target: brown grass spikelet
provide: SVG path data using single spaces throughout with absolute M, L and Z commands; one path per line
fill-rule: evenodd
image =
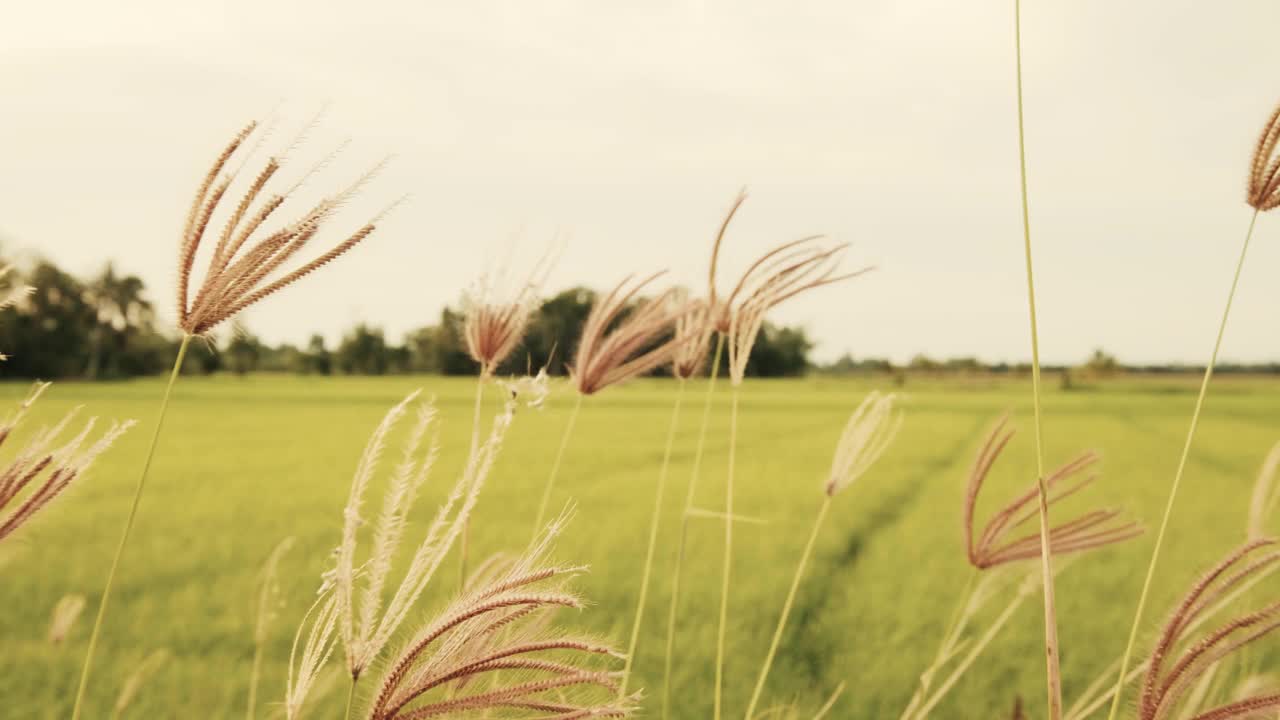
M 618 673 L 600 668 L 593 658 L 618 658 L 617 653 L 605 643 L 590 637 L 564 633 L 550 626 L 549 615 L 562 608 L 582 609 L 583 601 L 565 585 L 586 568 L 553 564 L 546 559 L 552 541 L 567 522 L 564 516 L 552 524 L 519 560 L 508 563 L 496 561 L 479 568 L 462 594 L 415 633 L 395 659 L 386 666 L 368 715 L 369 720 L 414 720 L 433 717 L 477 717 L 497 710 L 505 717 L 548 718 L 618 718 L 631 716 L 639 696 L 616 697 Z
M 1280 142 L 1280 106 L 1278 106 L 1269 117 L 1258 140 L 1253 153 L 1248 182 L 1247 203 L 1261 213 L 1280 206 L 1280 154 L 1276 151 Z
M 1221 661 L 1280 627 L 1280 602 L 1273 602 L 1260 609 L 1234 617 L 1215 629 L 1196 637 L 1191 637 L 1190 632 L 1203 617 L 1212 613 L 1219 600 L 1236 588 L 1280 561 L 1280 552 L 1275 539 L 1265 538 L 1252 541 L 1233 551 L 1198 580 L 1173 611 L 1161 632 L 1148 660 L 1138 707 L 1138 720 L 1165 720 L 1176 717 L 1182 703 L 1193 683 Z M 1196 714 L 1192 720 L 1225 720 L 1232 718 L 1257 717 L 1261 710 L 1280 708 L 1280 694 L 1272 693 L 1243 698 Z
M 58 440 L 79 413 L 77 408 L 66 414 L 61 421 L 36 433 L 5 466 L 0 466 L 0 542 L 11 535 L 52 502 L 87 471 L 96 459 L 133 425 L 132 421 L 112 423 L 96 441 L 89 442 L 97 422 L 95 417 L 87 420 L 79 433 L 64 441 Z M 49 387 L 49 383 L 37 383 L 19 406 L 0 426 L 0 446 L 8 439 L 43 392 Z
M 704 300 L 690 300 L 688 290 L 683 288 L 678 288 L 673 298 L 673 303 L 684 310 L 675 320 L 674 331 L 677 346 L 675 355 L 672 361 L 672 371 L 674 376 L 683 380 L 690 379 L 698 374 L 706 363 L 714 330 L 710 303 Z
M 246 143 L 258 128 L 257 123 L 249 123 L 224 147 L 201 182 L 187 216 L 179 243 L 177 297 L 179 327 L 189 335 L 202 335 L 252 305 L 294 283 L 351 250 L 373 233 L 386 211 L 368 221 L 323 252 L 286 272 L 281 268 L 312 243 L 348 201 L 381 169 L 381 163 L 350 185 L 323 198 L 280 228 L 269 231 L 263 230 L 302 183 L 272 191 L 272 185 L 287 162 L 286 153 L 268 157 L 245 185 L 238 199 L 228 197 L 232 187 L 254 151 Z M 215 242 L 204 277 L 191 298 L 194 264 L 216 215 L 227 217 Z M 304 175 L 304 180 L 328 162 L 328 158 Z M 237 168 L 227 169 L 236 157 L 243 158 Z
M 506 272 L 487 273 L 481 276 L 465 294 L 463 299 L 464 335 L 468 351 L 472 359 L 479 364 L 481 377 L 489 377 L 520 343 L 524 335 L 532 313 L 538 306 L 541 289 L 551 265 L 549 254 L 531 268 L 526 279 L 520 283 L 511 282 Z
M 50 625 L 47 637 L 50 644 L 59 645 L 65 641 L 76 621 L 84 609 L 86 604 L 85 596 L 78 594 L 69 594 L 62 597 L 57 603 L 52 611 Z
M 716 331 L 729 334 L 735 310 L 755 304 L 762 313 L 805 291 L 853 278 L 871 271 L 874 267 L 866 267 L 853 272 L 841 273 L 839 268 L 849 243 L 829 244 L 822 235 L 809 236 L 780 244 L 765 252 L 750 265 L 727 295 L 719 298 L 716 278 L 721 247 L 729 225 L 747 197 L 746 192 L 740 191 L 720 227 L 713 245 L 710 265 L 708 302 L 712 309 Z
M 655 297 L 641 301 L 634 307 L 629 307 L 640 292 L 664 274 L 659 272 L 633 283 L 633 276 L 628 276 L 607 294 L 595 302 L 584 325 L 571 373 L 576 388 L 581 395 L 592 395 L 607 387 L 625 382 L 672 361 L 681 345 L 689 340 L 666 336 L 671 332 L 673 323 L 686 311 L 675 302 L 677 292 L 674 288 L 666 290 Z
M 971 565 L 980 570 L 1011 562 L 1040 557 L 1040 535 L 1038 529 L 1018 538 L 1010 538 L 1017 528 L 1037 518 L 1037 482 L 995 513 L 975 538 L 974 518 L 978 495 L 993 465 L 1014 434 L 1014 430 L 1007 428 L 1007 417 L 1002 417 L 989 434 L 971 471 L 964 503 L 964 533 L 968 559 Z M 1128 540 L 1141 534 L 1144 530 L 1138 523 L 1118 521 L 1122 513 L 1119 509 L 1102 509 L 1088 512 L 1049 529 L 1051 552 L 1056 555 L 1080 552 Z M 1051 505 L 1085 488 L 1097 479 L 1096 473 L 1082 479 L 1067 481 L 1085 471 L 1099 461 L 1095 453 L 1086 452 L 1053 471 L 1044 479 L 1048 492 L 1047 503 Z

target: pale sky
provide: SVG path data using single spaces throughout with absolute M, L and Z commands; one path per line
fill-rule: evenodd
M 394 161 L 345 219 L 348 226 L 404 193 L 411 195 L 365 247 L 245 316 L 246 327 L 270 341 L 302 341 L 315 328 L 333 337 L 359 320 L 383 325 L 392 338 L 429 321 L 516 238 L 517 255 L 535 258 L 558 231 L 569 239 L 549 286 L 610 285 L 628 273 L 670 268 L 674 279 L 701 289 L 713 230 L 740 185 L 752 193 L 724 250 L 730 271 L 775 242 L 818 231 L 854 244 L 848 265 L 878 264 L 878 273 L 780 307 L 773 319 L 808 327 L 824 360 L 845 352 L 905 360 L 917 352 L 1013 360 L 1029 357 L 1018 189 L 1010 0 L 793 3 L 709 2 L 316 3 L 312 2 L 8 2 L 0 30 L 0 232 L 6 251 L 27 247 L 79 273 L 93 272 L 109 259 L 145 278 L 164 317 L 171 323 L 174 251 L 191 194 L 214 155 L 244 121 L 276 115 L 294 126 L 327 106 L 321 129 L 298 156 L 315 160 L 348 136 L 351 150 L 323 176 L 332 190 L 363 165 L 391 153 Z M 1269 0 L 1026 1 L 1024 49 L 1032 217 L 1044 358 L 1049 362 L 1077 362 L 1099 345 L 1130 362 L 1205 361 L 1250 212 L 1243 202 L 1244 177 L 1254 139 L 1280 95 L 1280 3 Z M 1229 360 L 1279 360 L 1280 216 L 1261 218 L 1223 352 Z

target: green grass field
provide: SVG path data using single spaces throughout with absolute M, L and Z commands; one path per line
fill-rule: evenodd
M 255 578 L 266 555 L 286 535 L 298 540 L 280 568 L 286 603 L 273 630 L 263 682 L 264 706 L 281 699 L 290 641 L 338 538 L 350 476 L 367 436 L 387 408 L 416 386 L 434 394 L 444 420 L 443 454 L 415 516 L 426 519 L 455 476 L 466 449 L 474 381 L 425 377 L 317 379 L 264 377 L 181 380 L 100 647 L 87 717 L 104 718 L 133 665 L 153 650 L 166 647 L 172 659 L 143 689 L 126 717 L 242 718 L 250 671 Z M 897 718 L 934 650 L 967 575 L 960 535 L 961 499 L 968 468 L 985 431 L 1001 411 L 1012 410 L 1021 431 L 992 476 L 979 517 L 1035 477 L 1028 381 L 908 382 L 903 430 L 885 456 L 832 510 L 768 688 L 766 699 L 814 710 L 841 681 L 849 686 L 831 718 Z M 162 385 L 149 379 L 126 384 L 55 384 L 26 430 L 80 403 L 93 415 L 138 418 L 142 424 L 102 459 L 89 478 L 6 547 L 0 562 L 0 695 L 4 718 L 67 717 L 95 606 L 152 425 Z M 729 718 L 742 715 L 808 528 L 821 500 L 820 488 L 843 422 L 873 383 L 814 379 L 747 383 L 741 407 L 737 508 L 768 523 L 739 526 L 736 542 L 727 693 Z M 675 387 L 672 381 L 644 381 L 587 400 L 558 484 L 554 505 L 576 500 L 578 515 L 558 547 L 557 558 L 593 566 L 579 585 L 595 606 L 561 621 L 611 635 L 622 645 L 632 616 L 653 493 Z M 1280 436 L 1280 385 L 1261 380 L 1224 379 L 1212 391 L 1154 592 L 1148 626 L 1154 626 L 1195 574 L 1243 538 L 1251 485 L 1266 451 Z M 1047 459 L 1054 466 L 1078 450 L 1094 447 L 1103 453 L 1103 481 L 1087 495 L 1054 507 L 1059 514 L 1088 505 L 1124 504 L 1150 525 L 1157 523 L 1194 399 L 1194 380 L 1112 382 L 1086 392 L 1050 391 L 1044 404 Z M 1121 652 L 1153 539 L 1152 534 L 1083 558 L 1059 577 L 1059 612 L 1067 703 Z M 529 538 L 538 500 L 571 402 L 561 387 L 544 411 L 521 410 L 472 526 L 476 555 L 520 548 Z M 1031 599 L 934 716 L 987 718 L 1022 694 L 1034 716 L 1042 714 L 1043 670 L 1039 600 Z M 676 703 L 681 719 L 710 717 L 722 530 L 717 520 L 694 522 L 684 626 L 680 630 Z M 689 475 L 704 383 L 692 384 L 674 456 L 652 599 L 633 684 L 649 690 L 648 717 L 657 715 L 666 606 L 678 516 Z M 698 505 L 718 510 L 724 498 L 728 395 L 721 393 L 714 411 Z M 66 644 L 54 648 L 45 639 L 52 606 L 66 593 L 84 593 L 90 603 Z M 456 568 L 449 565 L 423 599 L 424 616 L 456 588 Z M 340 717 L 345 693 L 340 687 L 323 699 L 318 717 Z M 0 400 L 14 402 L 26 387 L 0 385 Z

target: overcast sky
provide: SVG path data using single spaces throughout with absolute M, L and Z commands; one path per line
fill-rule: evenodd
M 1015 360 L 1029 357 L 1018 195 L 1011 4 L 1010 0 L 800 3 L 692 2 L 333 3 L 296 2 L 9 2 L 0 31 L 0 232 L 6 252 L 23 247 L 85 274 L 111 260 L 145 278 L 165 318 L 171 322 L 174 251 L 191 194 L 215 153 L 247 119 L 277 116 L 285 129 L 328 107 L 318 132 L 296 153 L 300 167 L 350 137 L 350 149 L 316 182 L 337 187 L 362 166 L 390 153 L 394 161 L 345 218 L 351 226 L 403 193 L 411 195 L 367 245 L 307 282 L 247 313 L 246 327 L 269 340 L 303 341 L 316 328 L 334 338 L 358 320 L 384 325 L 393 337 L 433 319 L 497 253 L 535 258 L 557 232 L 569 240 L 549 285 L 610 285 L 628 273 L 671 268 L 674 279 L 701 287 L 713 230 L 740 185 L 752 193 L 724 250 L 730 272 L 775 242 L 818 231 L 854 243 L 849 265 L 878 264 L 874 275 L 793 301 L 774 318 L 808 327 L 824 359 L 846 352 L 905 360 L 917 352 Z M 1210 3 L 1197 0 L 1027 0 L 1023 17 L 1032 220 L 1044 356 L 1048 362 L 1077 362 L 1099 345 L 1132 362 L 1205 360 L 1250 212 L 1241 199 L 1249 153 L 1263 121 L 1280 97 L 1280 3 L 1268 0 Z M 1232 360 L 1279 359 L 1280 217 L 1262 218 L 1223 351 Z

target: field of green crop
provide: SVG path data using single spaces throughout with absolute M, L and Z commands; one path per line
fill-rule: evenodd
M 423 523 L 460 468 L 469 432 L 473 380 L 440 378 L 324 379 L 263 377 L 184 379 L 179 384 L 98 656 L 88 718 L 105 718 L 126 676 L 152 650 L 166 648 L 171 658 L 142 689 L 126 717 L 242 718 L 250 671 L 255 581 L 265 556 L 286 535 L 298 540 L 280 567 L 286 604 L 273 628 L 263 683 L 264 704 L 281 699 L 290 641 L 337 543 L 352 470 L 370 431 L 387 408 L 416 386 L 434 396 L 443 417 L 442 456 L 415 516 Z M 979 510 L 980 517 L 1035 477 L 1027 380 L 911 381 L 902 389 L 906 423 L 890 451 L 834 506 L 768 687 L 769 703 L 794 702 L 811 713 L 841 681 L 849 685 L 831 718 L 896 718 L 933 652 L 967 575 L 960 535 L 961 500 L 968 467 L 987 427 L 1007 409 L 1022 430 L 997 467 Z M 95 416 L 138 418 L 142 424 L 102 459 L 88 479 L 8 545 L 0 562 L 0 714 L 7 718 L 66 717 L 96 602 L 152 424 L 162 385 L 148 380 L 121 384 L 59 384 L 45 395 L 33 420 L 43 422 L 80 403 Z M 813 379 L 746 383 L 741 406 L 737 510 L 765 522 L 738 525 L 727 674 L 728 716 L 741 716 L 820 496 L 821 485 L 844 420 L 874 383 Z M 676 388 L 674 381 L 642 381 L 586 400 L 552 503 L 577 502 L 577 513 L 556 557 L 592 567 L 578 585 L 595 605 L 560 620 L 625 641 L 634 605 L 662 444 Z M 1088 447 L 1103 452 L 1103 479 L 1091 492 L 1054 507 L 1059 516 L 1088 505 L 1122 504 L 1149 523 L 1157 522 L 1194 398 L 1194 380 L 1119 380 L 1076 392 L 1050 391 L 1045 402 L 1045 441 L 1050 464 Z M 1251 485 L 1265 453 L 1280 436 L 1280 386 L 1268 381 L 1227 378 L 1213 387 L 1155 588 L 1149 625 L 1154 625 L 1196 572 L 1243 538 Z M 1058 595 L 1066 703 L 1121 652 L 1153 537 L 1084 557 L 1060 575 Z M 572 397 L 561 387 L 543 411 L 521 410 L 472 524 L 475 555 L 523 547 Z M 1020 696 L 1040 715 L 1044 679 L 1038 599 L 1031 599 L 934 716 L 988 718 Z M 710 716 L 722 530 L 717 520 L 697 519 L 692 532 L 688 600 L 679 636 L 677 717 Z M 705 384 L 691 384 L 674 456 L 654 586 L 634 684 L 646 688 L 656 717 L 671 563 Z M 716 510 L 723 504 L 729 395 L 718 393 L 697 505 Z M 50 610 L 66 593 L 84 593 L 90 603 L 65 645 L 51 646 L 46 638 Z M 456 590 L 455 566 L 435 580 L 420 608 L 424 616 Z M 322 700 L 324 718 L 340 717 L 345 693 L 339 686 Z M 0 386 L 0 401 L 16 401 L 25 386 Z

